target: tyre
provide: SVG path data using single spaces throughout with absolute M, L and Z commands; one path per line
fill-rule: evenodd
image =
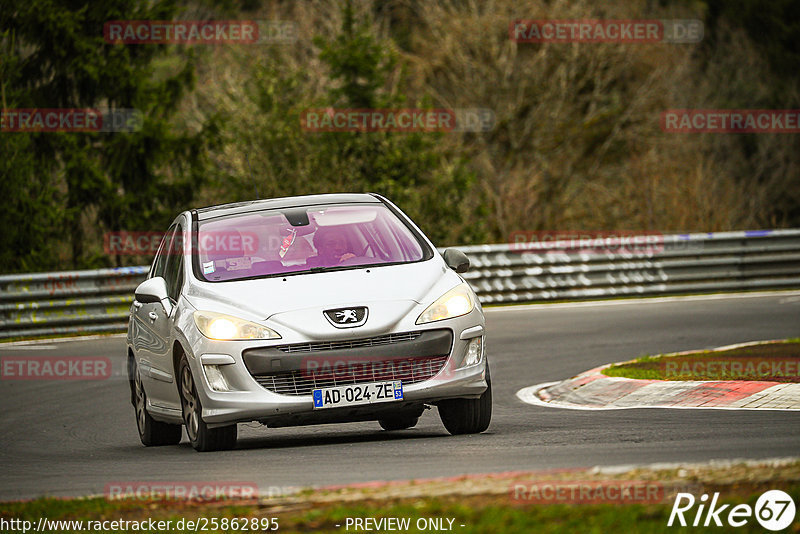
M 488 365 L 487 364 L 486 374 L 487 390 L 477 399 L 452 399 L 440 402 L 438 406 L 439 414 L 443 424 L 449 433 L 453 435 L 479 433 L 485 431 L 490 424 L 492 411 L 492 401 L 491 382 Z
M 379 420 L 379 425 L 385 430 L 390 431 L 401 430 L 411 428 L 417 424 L 419 417 L 411 416 L 398 416 Z
M 187 358 L 183 355 L 180 362 L 179 368 L 180 384 L 179 389 L 181 400 L 183 418 L 189 440 L 195 450 L 202 452 L 231 449 L 235 447 L 237 436 L 237 425 L 235 424 L 223 427 L 209 428 L 202 418 L 202 408 L 193 377 Z
M 130 367 L 133 380 L 133 401 L 140 440 L 146 446 L 153 446 L 176 445 L 181 441 L 182 433 L 182 426 L 180 425 L 166 423 L 154 420 L 147 410 L 147 397 L 143 387 L 138 367 L 134 359 L 131 359 Z

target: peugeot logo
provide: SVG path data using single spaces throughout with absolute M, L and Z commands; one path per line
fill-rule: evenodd
M 362 306 L 360 307 L 355 307 L 326 310 L 323 313 L 330 323 L 337 328 L 347 328 L 361 326 L 366 322 L 368 314 L 367 307 Z
M 344 310 L 335 312 L 336 320 L 340 323 L 345 323 L 349 321 L 358 322 L 358 319 L 356 315 L 356 311 L 352 309 L 348 309 Z

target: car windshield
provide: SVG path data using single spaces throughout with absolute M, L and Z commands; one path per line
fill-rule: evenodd
M 259 211 L 200 222 L 193 254 L 198 276 L 207 281 L 226 281 L 257 277 L 385 264 L 407 263 L 424 259 L 426 248 L 414 234 L 393 212 L 383 205 L 339 205 Z

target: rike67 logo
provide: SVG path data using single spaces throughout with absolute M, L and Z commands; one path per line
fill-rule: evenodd
M 678 493 L 670 514 L 667 525 L 702 527 L 716 526 L 721 527 L 726 524 L 733 527 L 740 527 L 746 525 L 755 517 L 756 521 L 764 528 L 771 531 L 780 531 L 791 525 L 794 520 L 796 512 L 795 504 L 791 496 L 780 490 L 769 490 L 759 497 L 754 507 L 747 504 L 740 504 L 733 506 L 729 504 L 718 505 L 719 493 L 714 493 L 709 503 L 709 495 L 704 494 L 697 500 L 691 493 Z M 697 503 L 697 510 L 693 509 Z

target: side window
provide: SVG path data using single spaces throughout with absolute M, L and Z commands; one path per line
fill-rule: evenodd
M 174 233 L 170 237 L 169 247 L 167 250 L 167 254 L 164 276 L 166 283 L 168 295 L 173 301 L 177 301 L 182 286 L 183 278 L 183 268 L 184 258 L 182 225 L 178 224 Z
M 150 277 L 165 277 L 165 271 L 166 263 L 172 248 L 172 238 L 176 225 L 172 225 L 164 235 L 155 259 L 154 260 L 153 266 Z

